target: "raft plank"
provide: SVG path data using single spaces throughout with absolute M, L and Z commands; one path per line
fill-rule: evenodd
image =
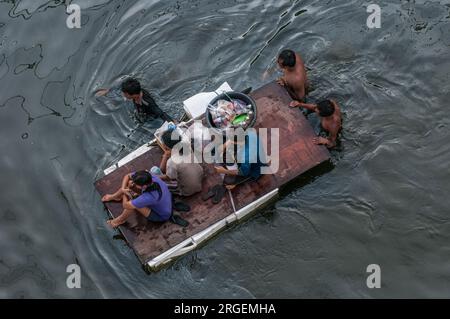
M 278 173 L 271 175 L 265 175 L 255 182 L 250 182 L 237 186 L 232 192 L 237 209 L 244 207 L 264 195 L 288 182 L 321 163 L 328 160 L 330 156 L 328 150 L 323 146 L 319 146 L 312 143 L 312 139 L 315 134 L 310 124 L 298 108 L 293 109 L 288 106 L 292 99 L 282 87 L 274 82 L 261 87 L 250 94 L 255 100 L 258 108 L 256 127 L 279 128 L 280 142 L 280 160 Z M 219 204 L 213 205 L 210 200 L 204 202 L 199 194 L 184 199 L 191 207 L 191 212 L 180 214 L 191 224 L 185 228 L 169 223 L 160 224 L 148 223 L 139 213 L 132 216 L 120 229 L 126 240 L 143 264 L 192 236 L 196 234 L 233 213 L 233 209 L 228 196 L 225 196 Z M 95 187 L 101 196 L 113 192 L 120 186 L 122 178 L 127 173 L 143 169 L 148 169 L 160 163 L 162 151 L 159 147 L 155 147 L 147 152 L 95 182 Z M 204 164 L 205 176 L 202 192 L 206 192 L 209 187 L 221 182 L 220 176 L 216 174 L 212 164 Z M 122 212 L 121 203 L 106 203 L 106 207 L 115 218 Z M 267 152 L 270 152 L 270 141 Z

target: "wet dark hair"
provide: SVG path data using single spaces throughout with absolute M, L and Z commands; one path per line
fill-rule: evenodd
M 333 115 L 335 110 L 335 108 L 333 104 L 330 100 L 322 100 L 324 101 L 320 101 L 317 105 L 317 107 L 319 111 L 319 115 L 323 117 L 327 117 Z
M 280 64 L 285 67 L 294 67 L 296 63 L 296 56 L 294 51 L 287 49 L 285 49 L 280 53 L 278 57 L 278 61 L 280 61 Z
M 143 171 L 138 171 L 131 176 L 132 181 L 137 185 L 142 186 L 147 186 L 144 192 L 148 192 L 157 191 L 158 193 L 158 201 L 162 196 L 162 191 L 158 183 L 153 182 L 152 176 L 148 171 L 142 170 Z
M 168 130 L 164 132 L 163 133 L 161 137 L 162 142 L 169 148 L 171 149 L 180 142 L 181 142 L 182 139 L 180 135 L 177 131 L 169 130 Z M 173 138 L 172 136 L 173 133 Z
M 136 79 L 132 78 L 128 78 L 122 82 L 121 87 L 122 92 L 132 95 L 140 94 L 142 89 L 141 88 L 141 84 Z

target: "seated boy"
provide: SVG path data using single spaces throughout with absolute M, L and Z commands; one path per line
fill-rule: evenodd
M 163 222 L 172 218 L 172 196 L 166 184 L 159 178 L 151 175 L 148 171 L 139 171 L 134 173 L 125 175 L 122 182 L 122 187 L 116 193 L 103 196 L 102 202 L 113 201 L 122 201 L 123 211 L 121 215 L 107 222 L 113 228 L 120 226 L 134 213 L 141 213 L 148 221 L 155 222 Z M 138 195 L 135 199 L 130 198 L 130 187 L 138 190 Z
M 245 136 L 244 142 L 238 142 L 236 137 L 234 141 L 229 140 L 225 144 L 225 148 L 228 148 L 237 146 L 237 151 L 236 155 L 237 165 L 237 169 L 228 169 L 224 167 L 215 167 L 217 173 L 224 174 L 224 184 L 228 189 L 232 189 L 239 184 L 251 180 L 257 180 L 261 175 L 261 167 L 265 165 L 262 161 L 263 152 L 260 148 L 259 140 L 255 132 L 250 131 Z
M 202 166 L 200 164 L 192 162 L 185 162 L 184 158 L 177 152 L 172 152 L 173 147 L 183 141 L 177 131 L 168 130 L 163 133 L 161 137 L 163 144 L 164 152 L 160 167 L 163 174 L 165 174 L 160 177 L 167 182 L 174 180 L 177 182 L 177 187 L 174 193 L 184 196 L 190 196 L 201 191 L 202 189 L 202 181 L 204 174 Z

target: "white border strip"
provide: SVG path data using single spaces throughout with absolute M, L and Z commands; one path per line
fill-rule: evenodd
M 147 266 L 151 271 L 156 271 L 161 267 L 170 262 L 175 258 L 185 254 L 195 249 L 199 245 L 218 233 L 225 228 L 235 222 L 243 219 L 253 212 L 258 208 L 269 201 L 278 194 L 279 189 L 277 188 L 241 209 L 235 213 L 233 213 L 202 231 L 190 237 L 174 247 L 148 261 Z

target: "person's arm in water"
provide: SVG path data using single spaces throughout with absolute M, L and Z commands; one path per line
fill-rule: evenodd
M 95 94 L 97 97 L 104 96 L 109 92 L 109 89 L 100 89 L 98 90 L 97 90 Z
M 119 95 L 120 97 L 122 96 L 122 92 L 121 91 L 120 86 L 114 86 L 110 88 L 102 88 L 98 89 L 95 93 L 95 97 L 100 97 L 105 96 L 109 93 L 110 93 L 114 95 Z
M 321 137 L 317 137 L 313 139 L 314 144 L 324 145 L 328 148 L 334 148 L 336 145 L 337 137 L 339 132 L 341 128 L 341 114 L 339 105 L 333 100 L 332 101 L 332 102 L 335 108 L 335 112 L 333 116 L 333 121 L 330 126 L 328 130 L 329 134 L 328 138 Z
M 94 94 L 96 99 L 101 100 L 105 99 L 117 102 L 123 102 L 123 94 L 121 89 L 120 86 L 114 86 L 110 88 L 102 88 L 97 90 Z
M 318 145 L 324 145 L 328 148 L 332 148 L 336 146 L 337 134 L 337 130 L 333 129 L 328 138 L 320 137 L 315 137 L 313 140 L 314 143 Z

